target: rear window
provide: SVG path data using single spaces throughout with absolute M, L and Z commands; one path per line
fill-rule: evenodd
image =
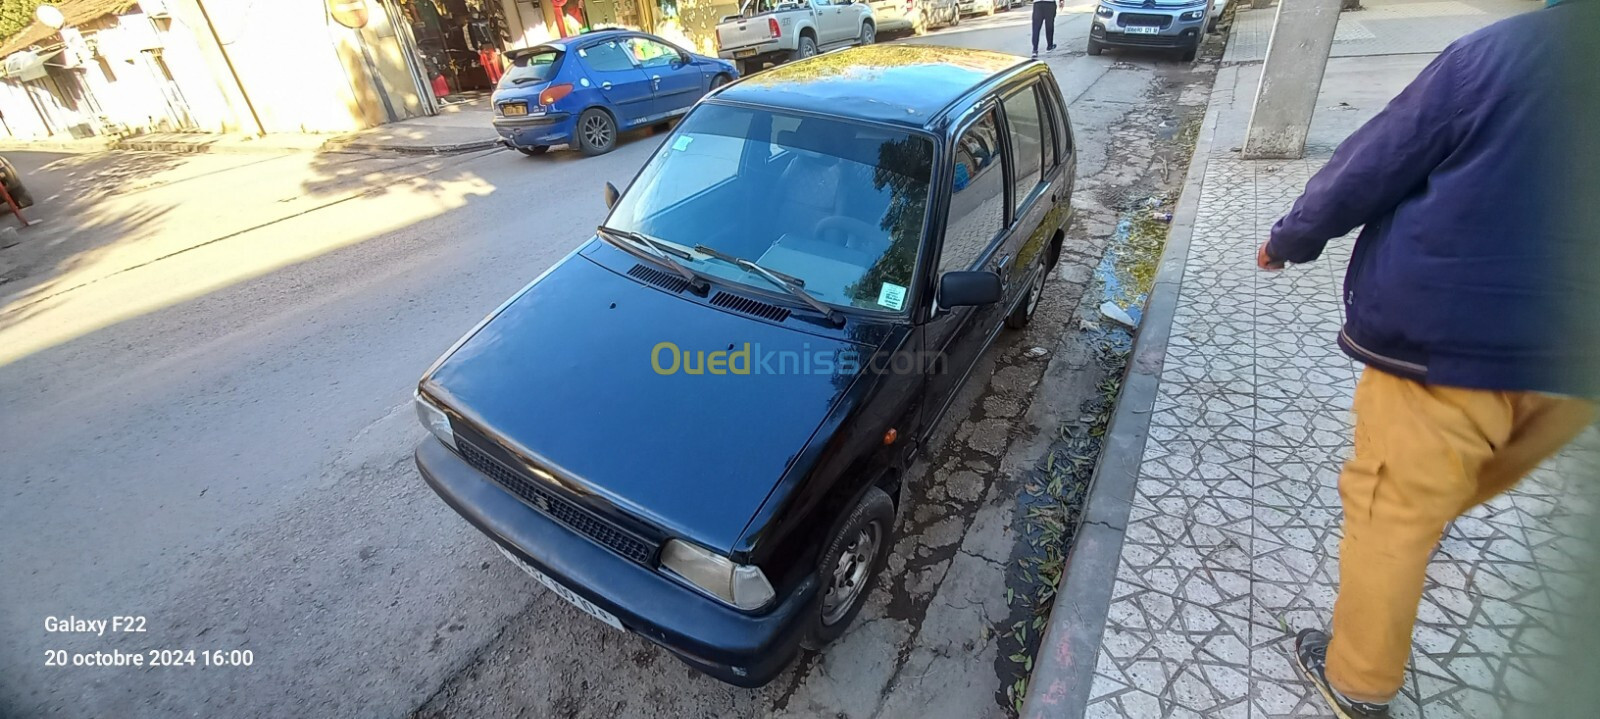
M 511 87 L 547 81 L 554 76 L 557 63 L 562 55 L 562 51 L 552 48 L 544 48 L 528 53 L 515 56 L 500 83 L 501 87 Z

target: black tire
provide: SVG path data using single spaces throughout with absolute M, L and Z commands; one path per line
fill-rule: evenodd
M 817 55 L 817 46 L 815 38 L 809 34 L 802 34 L 799 39 L 797 49 L 790 53 L 790 61 L 799 60 Z
M 537 156 L 546 154 L 549 150 L 549 146 L 543 145 L 535 145 L 537 146 L 525 147 L 517 146 L 516 149 L 523 154 L 529 156 Z
M 1088 42 L 1087 49 L 1087 54 L 1091 56 L 1098 56 L 1102 54 L 1104 47 L 1100 42 L 1091 38 Z
M 914 36 L 921 36 L 926 34 L 929 28 L 929 24 L 925 15 L 919 13 L 918 19 L 912 22 L 911 33 Z
M 1005 320 L 1006 327 L 1019 330 L 1027 327 L 1040 302 L 1048 274 L 1048 270 L 1044 264 L 1036 269 L 1032 283 L 1028 290 L 1028 296 L 1023 299 Z
M 820 557 L 817 569 L 824 597 L 807 621 L 807 627 L 801 639 L 801 646 L 812 651 L 818 651 L 842 635 L 860 611 L 877 580 L 894 540 L 895 509 L 892 501 L 884 491 L 875 486 L 868 488 L 833 533 Z M 840 584 L 835 578 L 835 568 L 843 569 L 853 580 L 847 605 L 830 605 L 828 598 Z M 869 534 L 876 537 L 876 546 L 868 549 L 860 545 Z M 855 571 L 863 559 L 871 564 Z M 846 559 L 847 551 L 855 556 Z
M 617 129 L 615 121 L 610 114 L 598 108 L 590 108 L 580 115 L 575 131 L 577 148 L 586 155 L 593 156 L 604 154 L 615 148 L 617 140 Z
M 738 72 L 741 77 L 746 77 L 760 71 L 762 66 L 761 63 L 747 60 L 736 60 L 736 67 Z
M 714 91 L 719 88 L 731 82 L 731 78 L 725 74 L 717 74 L 711 81 L 709 88 L 710 91 Z
M 1182 62 L 1194 62 L 1197 56 L 1198 43 L 1181 50 L 1179 57 Z
M 870 21 L 862 23 L 858 36 L 858 44 L 863 46 L 875 43 L 875 25 Z

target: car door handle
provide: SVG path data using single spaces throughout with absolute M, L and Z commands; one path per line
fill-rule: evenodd
M 608 81 L 600 83 L 603 90 L 608 90 L 612 88 L 612 83 Z
M 651 79 L 653 88 L 658 90 L 661 79 L 659 75 L 653 75 Z
M 1004 282 L 1004 272 L 1009 266 L 1012 259 L 1012 255 L 1007 255 L 998 260 L 995 266 L 996 272 L 1002 275 L 1002 279 Z

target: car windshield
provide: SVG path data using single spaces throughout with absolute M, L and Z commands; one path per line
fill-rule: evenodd
M 619 230 L 636 232 L 690 249 L 700 245 L 800 280 L 805 292 L 831 305 L 892 312 L 904 310 L 924 229 L 933 152 L 932 141 L 922 136 L 866 124 L 709 103 L 694 111 L 652 158 L 605 223 Z M 686 261 L 697 271 L 771 292 L 772 283 L 758 274 L 702 251 Z
M 526 85 L 530 83 L 548 81 L 554 74 L 556 62 L 561 56 L 561 51 L 553 48 L 542 48 L 532 52 L 515 56 L 511 65 L 501 79 L 500 87 L 510 87 Z

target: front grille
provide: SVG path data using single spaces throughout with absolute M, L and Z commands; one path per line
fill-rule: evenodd
M 1118 25 L 1125 27 L 1134 25 L 1141 26 L 1156 26 L 1164 29 L 1170 26 L 1172 22 L 1172 16 L 1159 14 L 1135 13 L 1122 13 L 1118 18 Z
M 536 510 L 627 558 L 640 564 L 651 565 L 655 559 L 656 547 L 617 528 L 606 521 L 595 517 L 568 500 L 519 475 L 466 441 L 457 441 L 461 456 L 473 467 Z

